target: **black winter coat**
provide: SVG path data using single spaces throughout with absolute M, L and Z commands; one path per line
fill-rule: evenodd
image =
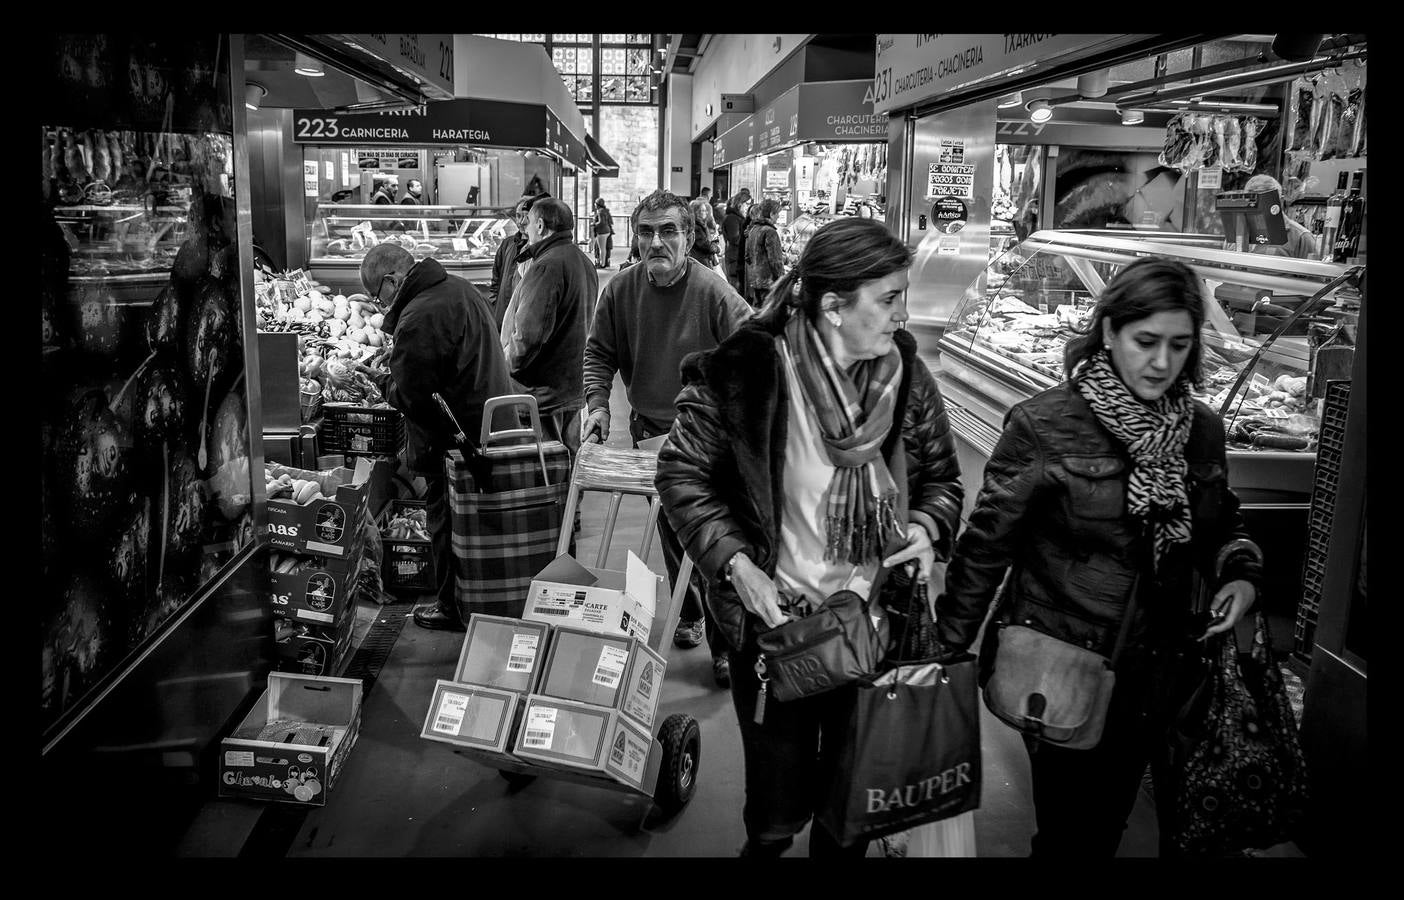
M 995 621 L 1021 624 L 1109 656 L 1139 570 L 1142 582 L 1130 637 L 1131 645 L 1166 645 L 1202 633 L 1203 623 L 1192 621 L 1190 571 L 1197 570 L 1213 592 L 1230 580 L 1245 579 L 1257 585 L 1261 578 L 1260 551 L 1246 536 L 1237 498 L 1228 485 L 1223 421 L 1198 401 L 1185 452 L 1188 465 L 1187 490 L 1193 518 L 1191 544 L 1173 547 L 1152 577 L 1149 540 L 1139 518 L 1126 514 L 1126 485 L 1132 463 L 1122 444 L 1105 429 L 1077 390 L 1066 383 L 1013 406 L 985 471 L 982 489 L 949 566 L 945 592 L 937 601 L 938 639 L 952 651 L 970 646 L 1008 569 L 1009 573 Z
M 598 274 L 591 260 L 575 245 L 572 232 L 565 230 L 521 251 L 516 262 L 532 260 L 529 270 L 516 287 L 517 300 L 514 321 L 502 323 L 507 365 L 510 376 L 536 398 L 541 414 L 575 410 L 583 407 L 583 365 L 586 334 L 598 294 Z
M 742 549 L 772 579 L 777 565 L 788 414 L 787 383 L 775 341 L 787 317 L 783 309 L 748 321 L 714 350 L 690 354 L 682 363 L 683 388 L 677 400 L 678 416 L 659 457 L 656 484 L 669 522 L 711 586 L 706 595 L 709 612 L 735 649 L 765 628 L 760 619 L 745 611 L 733 585 L 721 579 L 726 562 Z M 883 455 L 906 503 L 909 521 L 921 523 L 932 535 L 937 560 L 947 559 L 958 527 L 963 495 L 955 449 L 941 395 L 929 370 L 917 356 L 915 339 L 903 330 L 893 336 L 905 366 L 897 395 L 894 425 L 882 445 Z
M 728 211 L 722 219 L 722 229 L 726 244 L 725 251 L 726 272 L 732 277 L 742 277 L 744 273 L 744 244 L 746 228 L 746 218 L 734 211 Z
M 520 253 L 526 246 L 526 236 L 524 232 L 519 232 L 515 235 L 505 239 L 500 243 L 495 255 L 491 279 L 486 298 L 491 309 L 496 330 L 500 331 L 503 319 L 517 281 L 517 259 Z
M 388 360 L 389 376 L 380 383 L 388 402 L 405 416 L 407 437 L 406 465 L 417 473 L 443 476 L 443 453 L 453 448 L 453 428 L 431 394 L 440 392 L 471 439 L 476 440 L 480 433 L 484 402 L 493 397 L 512 393 L 505 362 L 485 299 L 468 281 L 451 275 L 434 259 L 424 259 L 413 266 L 384 321 L 384 330 L 394 338 Z

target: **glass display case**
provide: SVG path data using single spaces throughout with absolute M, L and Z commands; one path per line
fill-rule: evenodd
M 69 270 L 74 277 L 103 277 L 149 276 L 158 281 L 166 279 L 173 265 L 177 251 L 187 235 L 189 198 L 187 192 L 179 205 L 143 205 L 135 202 L 127 203 L 55 205 L 54 217 L 70 250 Z
M 1306 503 L 1309 499 L 1325 381 L 1350 376 L 1334 349 L 1349 355 L 1363 298 L 1355 270 L 1339 265 L 1222 250 L 1220 237 L 1119 231 L 1040 231 L 994 258 L 981 276 L 969 287 L 938 344 L 941 390 L 958 411 L 952 418 L 958 434 L 988 457 L 1010 406 L 1062 382 L 1064 345 L 1087 324 L 1095 299 L 1109 279 L 1133 260 L 1150 255 L 1180 259 L 1200 276 L 1207 312 L 1203 333 L 1203 386 L 1194 395 L 1224 417 L 1230 448 L 1232 482 L 1245 503 Z
M 452 273 L 477 281 L 487 281 L 500 241 L 516 233 L 511 208 L 440 205 L 430 206 L 391 204 L 341 204 L 321 202 L 309 227 L 309 259 L 316 279 L 338 288 L 348 281 L 351 291 L 359 291 L 359 263 L 369 248 L 388 241 L 397 242 L 419 259 L 434 257 Z

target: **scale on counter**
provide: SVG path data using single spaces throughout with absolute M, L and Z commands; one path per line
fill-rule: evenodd
M 1215 194 L 1215 208 L 1219 213 L 1230 249 L 1247 252 L 1252 245 L 1285 245 L 1288 238 L 1281 199 L 1278 190 L 1262 191 L 1228 191 Z

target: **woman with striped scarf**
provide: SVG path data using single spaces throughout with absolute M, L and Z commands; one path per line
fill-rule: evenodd
M 1232 628 L 1254 604 L 1261 575 L 1261 553 L 1245 532 L 1238 499 L 1229 487 L 1223 421 L 1189 393 L 1199 382 L 1204 302 L 1199 277 L 1181 262 L 1148 257 L 1129 265 L 1109 280 L 1095 308 L 1088 332 L 1068 344 L 1064 360 L 1068 381 L 1013 407 L 984 473 L 982 488 L 952 557 L 945 591 L 936 603 L 938 638 L 948 653 L 970 647 L 1000 586 L 1004 586 L 980 650 L 982 684 L 989 681 L 1003 625 L 1023 626 L 1110 658 L 1129 608 L 1129 619 L 1101 741 L 1091 749 L 1069 749 L 1035 741 L 1029 743 L 1036 822 L 1033 856 L 1109 857 L 1115 854 L 1148 762 L 1154 776 L 1163 855 L 1169 848 L 1166 814 L 1173 809 L 1168 728 L 1199 673 L 1204 638 Z M 1207 589 L 1207 608 L 1197 608 L 1194 574 Z
M 924 582 L 947 556 L 958 525 L 962 496 L 955 451 L 940 393 L 903 324 L 907 318 L 904 294 L 911 255 L 905 244 L 875 221 L 845 217 L 816 230 L 794 269 L 775 284 L 763 309 L 713 350 L 684 358 L 677 419 L 660 454 L 656 481 L 667 518 L 711 586 L 707 610 L 730 645 L 731 692 L 741 732 L 745 770 L 745 856 L 779 856 L 807 824 L 827 787 L 820 774 L 820 741 L 834 746 L 833 729 L 847 727 L 845 688 L 789 702 L 763 700 L 757 636 L 791 618 L 807 615 L 840 589 L 871 597 L 881 569 L 915 563 L 916 577 Z M 809 830 L 809 854 L 816 856 L 864 855 L 867 842 L 844 849 L 817 823 Z M 885 612 L 880 599 L 868 605 L 876 627 L 884 632 Z

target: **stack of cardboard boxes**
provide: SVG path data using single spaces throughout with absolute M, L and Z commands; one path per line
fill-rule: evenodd
M 646 776 L 655 745 L 652 736 L 666 663 L 646 642 L 655 609 L 659 578 L 631 553 L 627 573 L 610 573 L 585 568 L 568 556 L 559 557 L 532 582 L 524 619 L 471 615 L 453 679 L 438 681 L 420 736 L 473 749 L 483 758 L 527 763 L 547 769 L 593 772 L 651 795 L 653 787 Z
M 364 550 L 364 527 L 368 510 L 368 463 L 359 463 L 355 469 L 340 467 L 322 473 L 279 466 L 269 470 L 275 477 L 285 471 L 295 478 L 316 481 L 324 498 L 299 504 L 290 499 L 268 500 L 270 559 L 270 603 L 273 613 L 279 670 L 310 675 L 332 675 L 340 672 L 348 656 L 355 617 L 353 597 Z

